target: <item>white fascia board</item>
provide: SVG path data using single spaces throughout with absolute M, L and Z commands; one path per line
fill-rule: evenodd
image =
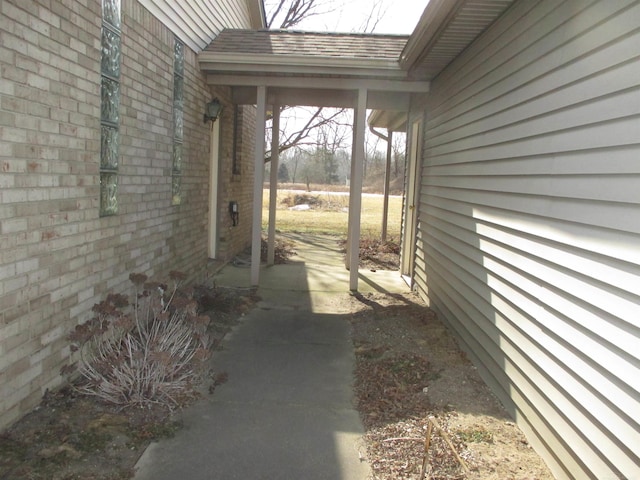
M 349 90 L 357 90 L 361 88 L 378 91 L 417 93 L 429 93 L 430 81 L 411 81 L 355 78 L 341 78 L 285 76 L 245 75 L 232 75 L 208 73 L 207 78 L 207 84 L 217 86 L 248 86 L 253 87 L 262 85 L 268 87 L 324 89 Z
M 406 72 L 402 71 L 394 72 L 384 72 L 374 69 L 356 69 L 349 67 L 342 67 L 335 66 L 331 67 L 325 66 L 320 67 L 306 66 L 302 67 L 294 66 L 252 64 L 239 66 L 235 64 L 231 64 L 218 63 L 214 64 L 206 63 L 200 63 L 200 69 L 208 73 L 223 72 L 227 74 L 250 75 L 270 74 L 277 75 L 315 76 L 337 76 L 355 78 L 363 77 L 398 80 L 402 80 L 406 78 Z
M 397 61 L 393 60 L 379 60 L 356 58 L 344 58 L 316 57 L 292 55 L 275 55 L 249 54 L 241 55 L 229 53 L 209 52 L 204 51 L 199 54 L 199 62 L 202 69 L 207 70 L 212 70 L 246 72 L 260 71 L 264 72 L 285 73 L 336 74 L 357 76 L 362 74 L 380 77 L 405 78 L 407 73 L 401 69 Z

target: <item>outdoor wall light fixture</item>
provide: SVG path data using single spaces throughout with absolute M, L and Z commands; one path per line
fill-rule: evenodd
M 215 122 L 220 115 L 222 111 L 223 107 L 219 100 L 216 98 L 209 102 L 205 105 L 204 122 L 210 121 Z

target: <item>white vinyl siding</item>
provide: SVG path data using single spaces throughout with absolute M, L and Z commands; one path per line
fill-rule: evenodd
M 640 1 L 626 0 L 524 1 L 517 3 L 432 82 L 426 114 L 415 274 L 416 285 L 448 322 L 496 392 L 559 478 L 640 479 L 640 164 Z
M 197 53 L 205 47 L 225 28 L 235 28 L 240 29 L 251 28 L 250 15 L 246 0 L 195 0 L 188 2 L 172 0 L 140 0 L 141 4 L 172 31 L 176 36 Z

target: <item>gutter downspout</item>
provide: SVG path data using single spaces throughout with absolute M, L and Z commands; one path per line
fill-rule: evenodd
M 383 195 L 383 211 L 382 226 L 381 241 L 386 242 L 387 237 L 388 215 L 389 201 L 390 179 L 391 159 L 392 149 L 393 131 L 388 130 L 388 137 L 376 130 L 373 126 L 369 126 L 369 130 L 378 137 L 387 142 L 387 151 L 386 162 L 385 177 Z

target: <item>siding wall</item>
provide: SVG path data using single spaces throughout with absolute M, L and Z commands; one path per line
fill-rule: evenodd
M 202 121 L 205 102 L 217 95 L 225 104 L 226 112 L 233 112 L 228 91 L 211 92 L 200 72 L 195 52 L 185 48 L 184 152 L 182 182 L 183 200 L 180 206 L 171 206 L 173 68 L 174 34 L 136 1 L 123 1 L 120 123 L 119 214 L 107 217 L 99 217 L 101 1 L 72 2 L 73 11 L 60 0 L 1 0 L 0 11 L 0 429 L 35 407 L 45 390 L 61 384 L 60 367 L 69 362 L 68 331 L 91 315 L 91 307 L 111 292 L 128 292 L 131 271 L 161 277 L 173 269 L 189 273 L 191 281 L 201 281 L 211 274 L 207 260 L 210 126 Z M 219 235 L 229 240 L 221 245 L 221 255 L 227 257 L 251 244 L 249 230 L 231 226 L 226 207 L 228 200 L 240 201 L 241 211 L 250 212 L 252 182 L 247 181 L 220 195 Z M 232 182 L 233 114 L 221 117 L 220 182 Z M 243 177 L 252 178 L 250 148 L 242 153 Z M 239 143 L 251 144 L 251 132 L 246 132 Z M 247 108 L 246 123 L 251 121 L 251 110 Z
M 478 41 L 434 80 L 427 105 L 415 278 L 419 289 L 448 322 L 487 380 L 559 478 L 640 479 L 640 1 L 529 1 L 516 2 Z
M 208 45 L 224 28 L 250 28 L 251 24 L 250 14 L 245 0 L 195 0 L 191 1 L 161 0 L 140 0 L 140 3 L 165 24 L 170 30 L 195 51 L 198 52 Z

